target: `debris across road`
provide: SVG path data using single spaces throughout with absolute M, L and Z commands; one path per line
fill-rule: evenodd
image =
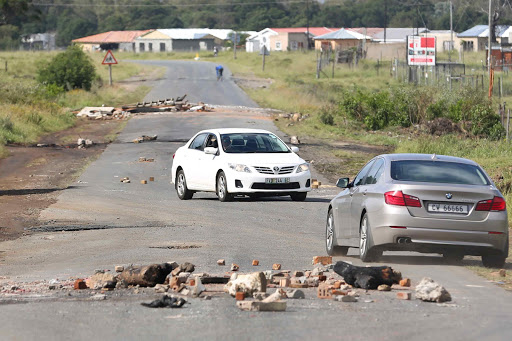
M 195 273 L 196 268 L 194 264 L 187 262 L 180 264 L 172 262 L 139 266 L 133 265 L 127 266 L 119 265 L 115 266 L 115 271 L 105 270 L 97 270 L 90 277 L 63 281 L 55 280 L 28 285 L 16 283 L 3 283 L 0 287 L 0 300 L 15 297 L 21 298 L 27 294 L 64 291 L 80 293 L 86 300 L 99 301 L 109 299 L 109 291 L 129 290 L 132 294 L 149 293 L 164 295 L 148 303 L 140 303 L 144 306 L 152 308 L 179 308 L 190 302 L 186 297 L 208 299 L 228 294 L 235 299 L 235 306 L 244 311 L 287 311 L 287 300 L 313 299 L 330 300 L 345 303 L 371 303 L 376 301 L 367 296 L 373 291 L 374 295 L 389 295 L 387 300 L 399 300 L 410 301 L 415 291 L 415 298 L 424 301 L 440 303 L 450 301 L 451 297 L 447 290 L 430 278 L 424 278 L 413 288 L 410 278 L 402 278 L 402 274 L 388 266 L 364 267 L 355 266 L 346 262 L 338 262 L 332 265 L 332 256 L 318 256 L 313 258 L 313 268 L 305 270 L 282 270 L 280 263 L 272 264 L 272 270 L 245 273 L 239 272 L 240 266 L 228 272 L 218 275 L 212 275 L 205 273 Z M 216 262 L 219 266 L 226 266 L 225 259 L 221 259 Z

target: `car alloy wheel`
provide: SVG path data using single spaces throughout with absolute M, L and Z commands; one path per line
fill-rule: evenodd
M 326 250 L 328 255 L 333 256 L 346 256 L 348 252 L 348 247 L 336 245 L 335 238 L 335 227 L 334 218 L 332 210 L 329 210 L 326 226 Z
M 223 202 L 230 201 L 233 199 L 233 195 L 229 193 L 228 194 L 227 185 L 227 181 L 224 172 L 220 172 L 217 178 L 217 193 L 219 200 Z
M 177 175 L 176 185 L 176 189 L 178 197 L 182 200 L 187 200 L 192 198 L 193 194 L 193 192 L 189 190 L 188 189 L 187 187 L 185 175 L 183 170 L 180 170 Z

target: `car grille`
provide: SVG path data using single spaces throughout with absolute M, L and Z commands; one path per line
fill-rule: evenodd
M 255 183 L 250 187 L 253 189 L 274 190 L 300 189 L 300 184 L 297 182 L 290 182 L 292 183 L 274 184 L 259 183 Z
M 276 173 L 274 172 L 272 168 L 268 167 L 254 166 L 254 167 L 259 173 L 266 174 L 270 174 L 272 175 L 276 174 L 281 175 L 288 174 L 292 173 L 295 167 L 296 166 L 286 166 L 280 167 L 279 171 Z

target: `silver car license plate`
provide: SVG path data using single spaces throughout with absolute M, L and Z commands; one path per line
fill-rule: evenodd
M 467 214 L 469 210 L 468 205 L 456 204 L 433 203 L 429 203 L 427 208 L 429 212 L 450 213 L 463 214 Z
M 266 184 L 279 184 L 288 183 L 290 182 L 290 178 L 266 178 L 265 181 Z

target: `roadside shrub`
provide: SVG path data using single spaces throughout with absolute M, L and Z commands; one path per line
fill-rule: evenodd
M 320 120 L 323 124 L 333 126 L 334 124 L 334 117 L 332 113 L 332 108 L 327 107 L 323 107 L 320 112 L 319 114 L 319 118 Z
M 490 106 L 486 105 L 477 105 L 470 110 L 471 128 L 471 133 L 476 136 L 483 136 L 488 137 L 495 140 L 499 139 L 504 136 L 505 130 L 501 123 L 500 118 L 493 110 Z
M 66 51 L 59 54 L 53 58 L 47 66 L 41 67 L 38 70 L 37 80 L 41 83 L 47 85 L 53 84 L 58 87 L 69 90 L 79 88 L 89 91 L 91 87 L 92 83 L 96 76 L 95 69 L 90 59 L 80 47 L 76 46 L 70 46 Z

